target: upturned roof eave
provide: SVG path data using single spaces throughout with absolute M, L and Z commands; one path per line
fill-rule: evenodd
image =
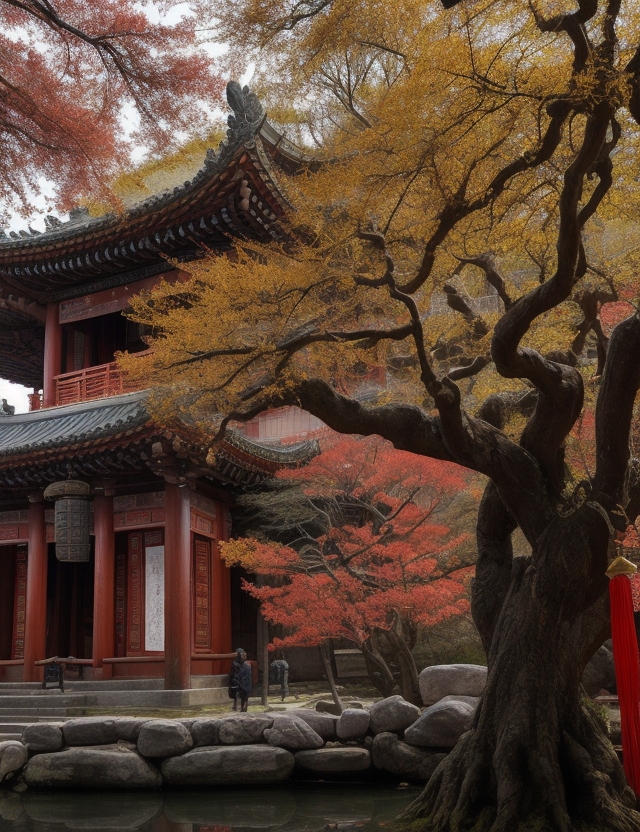
M 146 409 L 147 390 L 97 400 L 49 408 L 25 414 L 0 418 L 0 468 L 35 465 L 41 460 L 54 457 L 93 453 L 98 445 L 103 446 L 109 443 L 147 441 L 152 437 L 175 437 L 183 441 L 193 449 L 196 437 L 189 425 L 176 422 L 170 425 L 160 425 Z M 301 465 L 318 452 L 314 442 L 303 442 L 281 448 L 262 445 L 233 431 L 228 431 L 218 445 L 220 453 L 233 459 L 235 464 L 253 473 L 259 472 L 267 476 L 280 468 Z M 207 447 L 203 444 L 200 451 L 206 458 Z M 215 464 L 210 473 L 215 477 Z
M 226 238 L 230 247 L 235 236 L 274 238 L 265 217 L 281 218 L 292 209 L 290 202 L 273 173 L 286 160 L 289 173 L 309 164 L 309 160 L 270 125 L 256 97 L 246 88 L 239 93 L 237 84 L 233 95 L 227 94 L 235 114 L 229 117 L 228 136 L 216 153 L 209 150 L 203 166 L 193 178 L 181 186 L 154 196 L 120 214 L 111 213 L 97 218 L 83 217 L 16 239 L 0 238 L 0 283 L 4 277 L 9 289 L 24 287 L 24 294 L 46 301 L 46 295 L 126 271 L 135 276 L 135 269 L 165 260 L 172 255 L 179 259 L 182 251 L 188 259 L 197 255 L 198 246 L 207 240 L 215 238 L 219 247 Z M 246 224 L 232 197 L 240 204 L 239 191 L 246 177 L 258 191 L 255 201 L 262 212 L 256 216 L 254 204 L 247 207 Z

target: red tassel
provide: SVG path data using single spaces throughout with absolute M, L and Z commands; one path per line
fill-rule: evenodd
M 638 656 L 638 646 L 635 629 L 631 585 L 628 575 L 618 575 L 609 581 L 611 625 L 616 681 L 620 708 L 623 761 L 624 768 L 629 784 L 640 797 L 640 678 Z

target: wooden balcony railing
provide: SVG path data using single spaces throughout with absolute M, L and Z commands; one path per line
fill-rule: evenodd
M 138 385 L 129 381 L 126 376 L 118 367 L 116 362 L 97 366 L 55 376 L 56 390 L 56 405 L 63 405 L 118 395 L 140 389 Z

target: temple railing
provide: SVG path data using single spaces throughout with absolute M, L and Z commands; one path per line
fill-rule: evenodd
M 128 380 L 126 375 L 115 362 L 101 365 L 59 375 L 54 378 L 56 389 L 56 405 L 64 405 L 118 395 L 140 389 L 139 385 Z

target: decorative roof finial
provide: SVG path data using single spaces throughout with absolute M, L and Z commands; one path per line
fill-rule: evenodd
M 208 150 L 207 161 L 216 165 L 219 169 L 224 168 L 230 158 L 240 146 L 252 146 L 256 134 L 265 116 L 265 112 L 256 94 L 252 92 L 248 86 L 242 87 L 237 81 L 230 81 L 227 85 L 227 101 L 233 112 L 228 118 L 227 138 L 221 143 L 217 155 Z

